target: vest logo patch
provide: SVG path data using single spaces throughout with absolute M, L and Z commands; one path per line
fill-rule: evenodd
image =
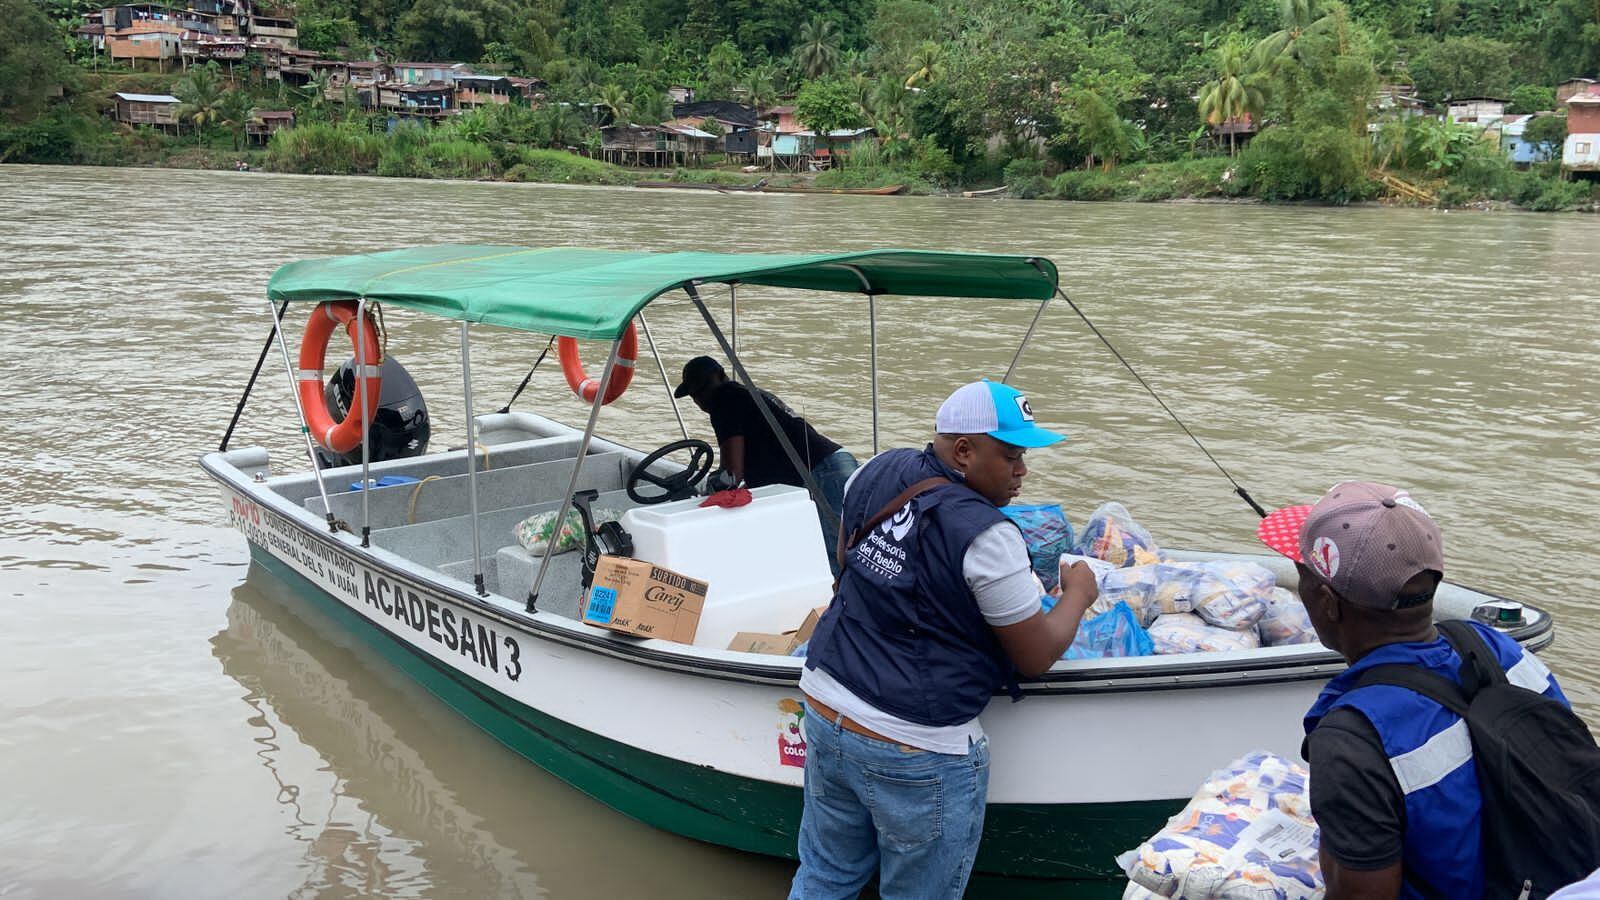
M 902 541 L 912 528 L 915 517 L 909 501 L 884 522 L 880 527 L 883 532 L 891 535 L 896 542 Z
M 805 711 L 801 703 L 793 699 L 785 698 L 777 703 L 779 713 L 777 746 L 780 766 L 804 768 L 807 753 L 806 742 L 801 731 L 801 724 Z

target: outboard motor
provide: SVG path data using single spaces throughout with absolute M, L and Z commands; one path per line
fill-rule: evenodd
M 585 534 L 585 544 L 582 559 L 581 585 L 586 590 L 591 586 L 600 555 L 631 557 L 634 549 L 631 537 L 618 522 L 607 522 L 595 527 L 590 505 L 598 496 L 598 490 L 588 489 L 573 494 L 572 504 L 579 514 Z
M 373 462 L 417 456 L 426 452 L 431 430 L 426 403 L 415 381 L 398 361 L 390 354 L 382 364 L 379 405 L 368 435 L 370 458 Z M 355 378 L 352 358 L 346 360 L 334 373 L 325 387 L 324 397 L 330 413 L 342 420 L 349 412 L 353 401 Z M 319 446 L 318 453 L 325 467 L 361 464 L 361 450 L 358 446 L 342 456 Z

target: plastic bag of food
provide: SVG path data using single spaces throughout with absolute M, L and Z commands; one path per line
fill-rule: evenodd
M 1071 550 L 1074 543 L 1073 529 L 1059 504 L 1023 505 L 1012 504 L 1001 508 L 1001 512 L 1017 524 L 1021 530 L 1027 545 L 1033 569 L 1046 590 L 1054 590 L 1060 581 L 1059 562 L 1062 554 Z
M 1148 626 L 1161 612 L 1161 608 L 1153 602 L 1154 595 L 1160 581 L 1159 565 L 1141 565 L 1122 568 L 1109 568 L 1107 563 L 1096 560 L 1102 568 L 1097 570 L 1098 596 L 1086 615 L 1097 616 L 1109 613 L 1119 604 L 1127 605 L 1141 626 Z
M 1274 646 L 1313 643 L 1319 640 L 1314 627 L 1302 602 L 1293 592 L 1283 588 L 1275 588 L 1267 601 L 1265 613 L 1255 626 L 1264 646 Z
M 1266 575 L 1268 588 L 1264 591 L 1251 588 L 1251 582 L 1236 582 L 1224 576 L 1225 565 L 1216 563 L 1206 563 L 1186 568 L 1191 575 L 1185 585 L 1190 608 L 1210 625 L 1243 632 L 1252 628 L 1266 612 L 1266 602 L 1270 595 L 1272 574 L 1259 566 L 1251 566 Z
M 1137 523 L 1122 503 L 1108 502 L 1097 508 L 1089 517 L 1075 547 L 1075 553 L 1104 560 L 1118 566 L 1137 565 L 1136 551 L 1143 550 L 1152 557 L 1159 556 L 1159 551 L 1149 531 Z
M 552 509 L 528 517 L 517 524 L 514 529 L 517 542 L 533 556 L 542 556 L 546 555 L 557 512 Z M 576 509 L 569 509 L 565 525 L 561 531 L 551 555 L 563 553 L 582 546 L 584 542 L 582 518 Z M 595 525 L 618 520 L 621 513 L 613 509 L 598 508 L 592 510 Z
M 1154 650 L 1151 640 L 1134 613 L 1126 603 L 1118 602 L 1110 611 L 1082 622 L 1072 643 L 1064 654 L 1063 659 L 1090 659 L 1152 655 Z
M 1254 628 L 1240 631 L 1212 626 L 1196 615 L 1188 613 L 1159 615 L 1147 631 L 1157 655 L 1203 652 L 1221 652 L 1253 649 L 1262 645 Z
M 1318 832 L 1310 811 L 1307 770 L 1271 753 L 1255 751 L 1212 774 L 1186 807 L 1149 840 L 1116 859 L 1132 882 L 1163 897 L 1198 900 L 1309 900 L 1322 897 L 1323 887 L 1318 857 Z

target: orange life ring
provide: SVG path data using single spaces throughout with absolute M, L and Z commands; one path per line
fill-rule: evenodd
M 299 352 L 298 391 L 301 407 L 314 439 L 324 447 L 336 453 L 347 453 L 360 446 L 365 423 L 370 422 L 376 412 L 381 391 L 382 351 L 379 334 L 369 309 L 362 323 L 364 335 L 358 335 L 358 301 L 324 301 L 314 309 L 308 319 Z M 351 410 L 362 409 L 365 415 L 347 414 L 342 421 L 335 422 L 326 404 L 322 371 L 329 339 L 338 325 L 344 325 L 354 353 L 358 356 L 356 388 Z
M 599 388 L 599 381 L 588 376 L 579 357 L 577 341 L 570 337 L 560 337 L 558 343 L 558 352 L 564 376 L 571 389 L 586 403 L 592 403 Z M 632 379 L 638 351 L 638 341 L 634 323 L 630 322 L 623 335 L 616 368 L 602 403 L 609 404 L 625 393 Z

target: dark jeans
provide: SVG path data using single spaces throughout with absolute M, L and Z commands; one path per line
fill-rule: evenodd
M 850 476 L 858 467 L 858 461 L 847 451 L 842 448 L 823 459 L 811 469 L 811 473 L 833 513 L 831 517 L 824 512 L 822 506 L 818 504 L 818 513 L 829 561 L 830 568 L 835 576 L 839 575 L 836 552 L 839 535 L 844 488 Z

